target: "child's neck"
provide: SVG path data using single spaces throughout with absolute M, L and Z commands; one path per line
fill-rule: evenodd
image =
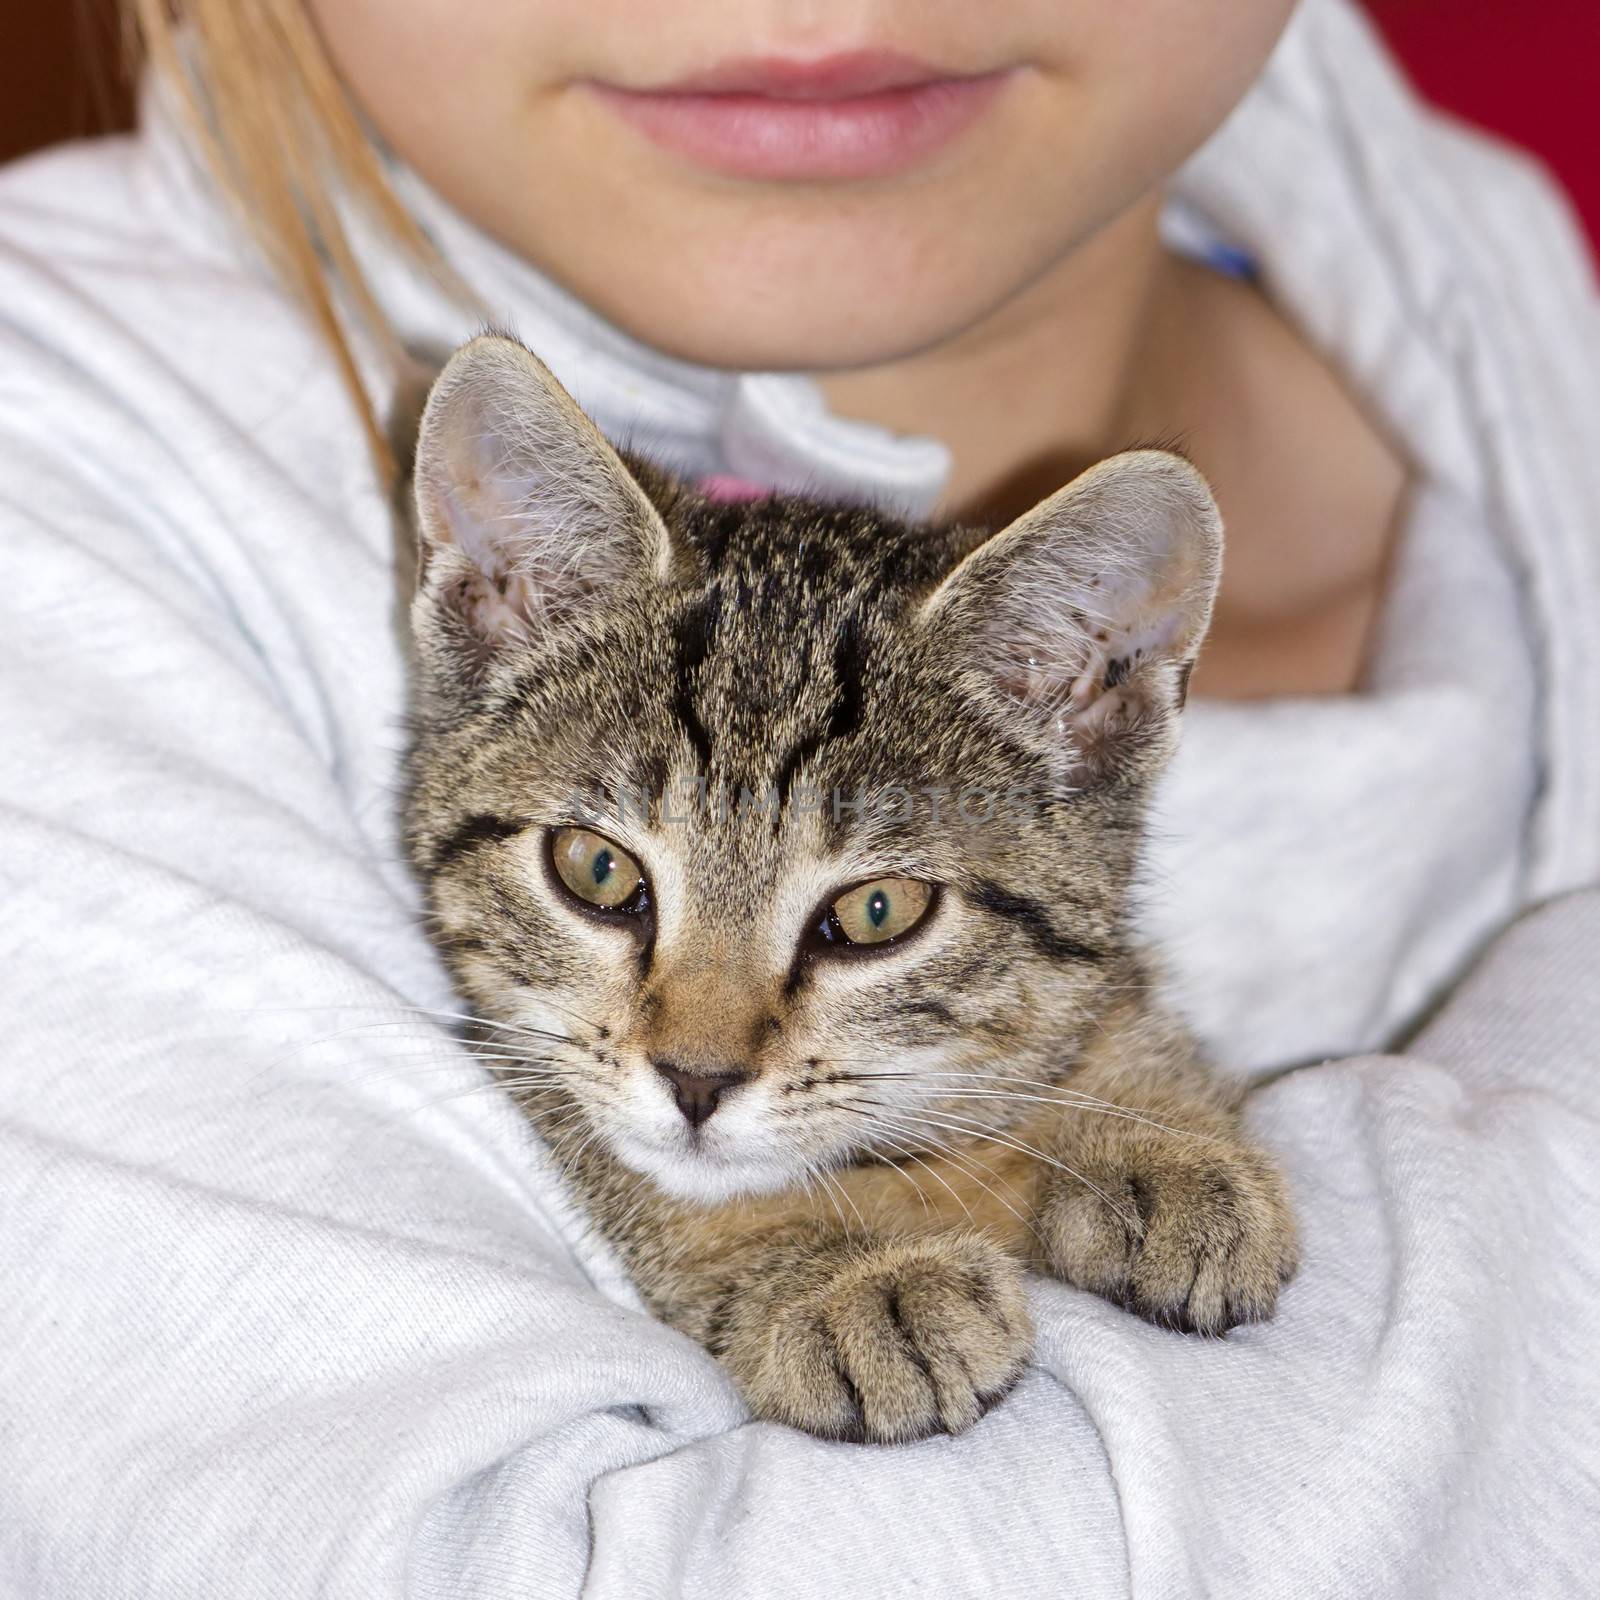
M 993 524 L 1003 523 L 1098 459 L 1137 444 L 1160 443 L 1184 449 L 1211 481 L 1228 527 L 1228 557 L 1210 638 L 1194 678 L 1196 692 L 1231 698 L 1346 692 L 1360 683 L 1407 470 L 1338 378 L 1255 289 L 1167 252 L 1158 234 L 1159 198 L 1152 197 L 1111 223 L 1010 302 L 953 339 L 890 365 L 826 375 L 823 390 L 839 413 L 945 442 L 954 456 L 945 512 Z
M 943 506 L 950 513 L 996 523 L 1008 520 L 1086 466 L 1130 442 L 1122 434 L 1139 374 L 1152 303 L 1166 259 L 1158 234 L 1159 201 L 1153 198 L 1118 218 L 1014 298 L 953 339 L 891 364 L 825 375 L 821 385 L 834 410 L 901 432 L 936 437 L 951 447 L 953 467 Z

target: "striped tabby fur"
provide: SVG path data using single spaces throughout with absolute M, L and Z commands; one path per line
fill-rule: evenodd
M 1148 786 L 1166 757 L 1217 579 L 1221 531 L 1205 484 L 1177 457 L 1141 451 L 1101 465 L 995 536 L 792 499 L 722 506 L 615 454 L 538 362 L 509 339 L 486 335 L 456 354 L 432 392 L 418 450 L 417 711 L 407 829 L 442 951 L 475 1013 L 493 1020 L 507 1080 L 655 1310 L 724 1361 L 756 1412 L 831 1437 L 895 1441 L 967 1426 L 1017 1378 L 1031 1347 L 1024 1272 L 1048 1272 L 1172 1327 L 1218 1333 L 1270 1314 L 1295 1261 L 1294 1229 L 1274 1164 L 1241 1133 L 1237 1104 L 1156 997 L 1126 917 Z M 575 902 L 551 868 L 551 831 L 586 822 L 640 865 L 648 882 L 640 907 L 601 915 Z M 924 920 L 887 944 L 829 945 L 815 931 L 840 889 L 886 875 L 936 886 Z M 713 1082 L 729 1086 L 697 1124 L 677 1101 Z

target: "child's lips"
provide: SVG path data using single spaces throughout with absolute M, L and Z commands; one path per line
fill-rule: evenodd
M 989 108 L 1010 73 L 1002 70 L 967 76 L 945 73 L 906 57 L 882 52 L 860 52 L 808 61 L 768 58 L 731 62 L 663 86 L 638 89 L 595 83 L 592 92 L 653 142 L 705 168 L 728 175 L 770 181 L 808 182 L 885 176 L 917 164 L 958 137 Z

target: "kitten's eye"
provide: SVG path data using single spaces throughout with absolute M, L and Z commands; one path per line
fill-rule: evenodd
M 853 944 L 873 944 L 885 942 L 906 933 L 924 917 L 932 900 L 932 890 L 928 884 L 907 878 L 885 877 L 856 886 L 835 899 L 831 908 L 833 921 L 845 940 Z
M 552 863 L 561 882 L 580 900 L 589 905 L 609 910 L 627 910 L 644 887 L 643 874 L 636 862 L 618 846 L 599 834 L 581 828 L 566 827 L 556 830 L 551 839 Z

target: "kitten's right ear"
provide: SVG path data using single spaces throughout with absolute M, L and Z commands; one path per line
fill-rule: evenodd
M 430 391 L 418 437 L 414 489 L 420 545 L 413 623 L 419 634 L 443 635 L 453 659 L 481 667 L 506 643 L 531 643 L 553 628 L 581 619 L 585 607 L 602 604 L 620 585 L 667 576 L 671 551 L 663 520 L 617 453 L 541 362 L 515 340 L 491 333 L 472 340 L 452 356 Z

